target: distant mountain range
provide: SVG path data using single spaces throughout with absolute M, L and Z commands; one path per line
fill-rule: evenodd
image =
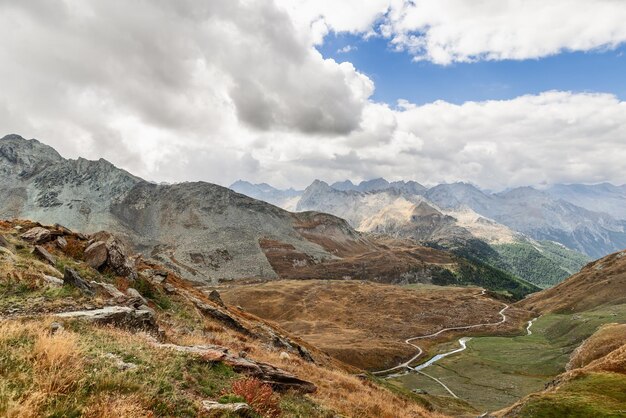
M 556 185 L 542 191 L 528 186 L 497 193 L 486 192 L 468 183 L 441 184 L 428 188 L 414 181 L 401 181 L 391 182 L 381 178 L 355 184 L 348 180 L 330 185 L 317 179 L 301 193 L 291 189 L 287 191 L 290 209 L 298 211 L 314 210 L 333 214 L 347 220 L 358 231 L 412 239 L 434 247 L 452 249 L 467 256 L 473 256 L 542 286 L 552 285 L 575 272 L 592 258 L 597 258 L 626 247 L 626 186 L 614 186 L 607 183 L 595 185 Z M 271 196 L 279 196 L 283 192 L 266 184 L 266 191 L 255 194 L 255 198 L 270 201 Z M 274 204 L 280 205 L 280 201 L 274 198 Z
M 52 148 L 34 139 L 28 140 L 15 134 L 0 139 L 0 219 L 24 218 L 48 224 L 60 224 L 85 234 L 105 230 L 114 233 L 148 258 L 157 260 L 186 278 L 203 283 L 250 278 L 272 279 L 281 278 L 308 279 L 363 279 L 391 283 L 475 284 L 519 298 L 538 289 L 534 286 L 496 268 L 445 250 L 420 245 L 414 242 L 358 232 L 344 220 L 331 214 L 308 211 L 294 213 L 214 184 L 202 182 L 171 184 L 153 184 L 118 168 L 105 160 L 65 159 Z M 300 200 L 301 192 L 290 190 L 278 192 L 270 186 L 238 182 L 235 187 L 284 205 L 290 199 Z

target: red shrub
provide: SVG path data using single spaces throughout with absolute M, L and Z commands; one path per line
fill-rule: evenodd
M 280 405 L 280 399 L 273 391 L 270 385 L 263 382 L 255 378 L 243 378 L 232 383 L 232 393 L 242 397 L 255 411 L 264 417 L 277 417 L 281 414 Z

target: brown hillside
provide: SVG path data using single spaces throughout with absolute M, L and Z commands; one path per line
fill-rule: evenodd
M 585 311 L 601 305 L 613 305 L 626 303 L 626 250 L 608 256 L 586 265 L 581 271 L 554 287 L 531 295 L 517 304 L 521 307 L 545 313 L 550 312 L 560 312 L 565 313 Z
M 241 306 L 255 315 L 275 322 L 291 333 L 343 361 L 358 367 L 375 370 L 392 366 L 414 354 L 415 350 L 403 342 L 406 338 L 435 332 L 443 328 L 497 321 L 500 317 L 497 312 L 503 307 L 503 303 L 484 295 L 477 288 L 445 287 L 426 285 L 412 288 L 366 282 L 318 280 L 305 281 L 289 280 L 221 288 L 220 292 L 227 303 Z M 498 327 L 497 332 L 516 332 L 529 315 L 521 309 L 510 309 L 506 312 L 509 319 L 505 325 Z M 444 339 L 453 339 L 455 333 L 444 333 L 441 339 L 426 340 L 422 345 L 425 349 Z M 494 332 L 494 328 L 477 328 L 476 333 Z

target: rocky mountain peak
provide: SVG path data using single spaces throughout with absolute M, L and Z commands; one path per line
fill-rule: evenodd
M 0 141 L 0 175 L 22 179 L 29 178 L 42 170 L 49 165 L 63 161 L 63 157 L 56 152 L 53 148 L 43 144 L 34 139 L 25 139 L 19 135 L 11 134 L 3 137 Z

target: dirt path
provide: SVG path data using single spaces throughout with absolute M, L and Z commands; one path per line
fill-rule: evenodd
M 504 313 L 510 306 L 506 303 L 505 306 L 498 312 L 502 319 L 498 322 L 474 324 L 473 325 L 445 328 L 434 333 L 420 336 L 412 337 L 405 340 L 405 343 L 417 349 L 417 353 L 408 360 L 393 367 L 388 369 L 372 372 L 376 375 L 383 375 L 399 369 L 413 369 L 409 366 L 412 363 L 423 354 L 423 350 L 417 345 L 412 343 L 414 340 L 431 338 L 435 337 L 445 332 L 457 330 L 464 330 L 487 326 L 493 326 L 503 324 L 508 319 Z M 484 295 L 485 290 L 483 290 L 478 296 Z
M 504 313 L 510 306 L 506 303 L 503 308 L 497 313 L 501 316 L 501 320 L 497 322 L 476 324 L 472 325 L 446 328 L 440 330 L 434 333 L 420 336 L 412 337 L 405 340 L 405 343 L 417 349 L 417 353 L 408 360 L 394 367 L 387 369 L 373 372 L 374 375 L 386 375 L 398 370 L 409 371 L 415 371 L 435 381 L 454 397 L 459 398 L 443 382 L 421 371 L 424 367 L 411 367 L 411 364 L 423 354 L 423 348 L 411 342 L 420 339 L 424 339 L 436 337 L 445 332 L 459 330 L 466 330 L 480 327 L 501 325 L 506 322 L 507 318 Z M 462 348 L 440 355 L 433 361 L 428 364 L 429 365 L 442 358 L 448 355 L 461 351 L 465 348 L 465 344 L 461 343 Z M 483 289 L 476 297 L 485 295 L 485 290 Z M 527 329 L 529 333 L 532 322 L 529 321 L 529 325 Z M 468 341 L 462 338 L 461 340 Z M 396 374 L 388 377 L 397 375 Z

